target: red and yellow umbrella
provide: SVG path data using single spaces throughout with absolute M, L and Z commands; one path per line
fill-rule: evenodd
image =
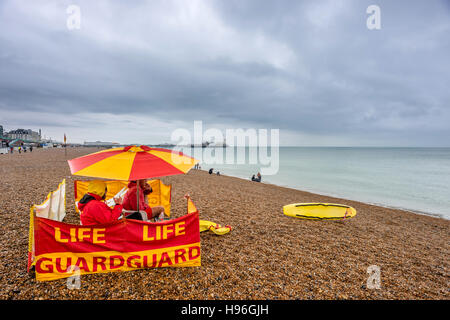
M 152 148 L 145 146 L 126 146 L 128 147 L 115 148 L 101 151 L 77 158 L 68 161 L 72 175 L 75 175 L 129 181 L 187 173 L 199 161 L 180 152 L 161 148 Z

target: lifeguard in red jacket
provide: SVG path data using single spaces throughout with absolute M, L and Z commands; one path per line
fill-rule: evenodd
M 122 199 L 114 199 L 116 204 L 112 210 L 104 201 L 106 196 L 107 188 L 106 183 L 94 180 L 89 182 L 88 191 L 78 203 L 78 208 L 81 212 L 81 225 L 89 225 L 109 223 L 118 219 L 122 213 Z
M 147 184 L 147 180 L 139 180 L 139 211 L 146 211 L 148 219 L 150 219 L 159 216 L 158 218 L 162 220 L 164 217 L 164 206 L 159 206 L 151 207 L 146 203 L 145 199 L 146 195 L 151 194 L 152 190 L 151 186 Z M 128 185 L 128 190 L 123 199 L 123 209 L 130 211 L 137 211 L 137 181 L 131 181 Z M 137 217 L 134 214 L 133 217 Z

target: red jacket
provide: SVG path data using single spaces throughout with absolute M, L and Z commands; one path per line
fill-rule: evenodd
M 123 206 L 124 210 L 137 211 L 137 188 L 136 183 L 132 182 L 131 181 L 128 185 L 128 190 L 123 199 Z M 145 200 L 143 188 L 139 188 L 139 201 L 140 199 L 139 206 L 139 210 L 145 211 L 148 215 L 150 219 L 152 216 L 152 209 L 145 202 Z
M 117 220 L 121 214 L 123 209 L 122 205 L 115 205 L 114 209 L 110 209 L 103 201 L 100 201 L 101 197 L 97 195 L 89 193 L 94 199 L 91 200 L 86 203 L 78 203 L 78 207 L 81 212 L 81 221 L 82 225 L 87 225 L 102 224 L 111 222 Z

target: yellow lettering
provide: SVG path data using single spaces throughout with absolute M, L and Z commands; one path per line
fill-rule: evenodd
M 82 239 L 87 238 L 91 237 L 90 236 L 89 234 L 85 234 L 85 232 L 89 232 L 91 230 L 88 228 L 79 228 L 78 231 L 78 238 L 80 242 L 81 242 L 85 241 Z
M 148 234 L 148 227 L 149 226 L 145 225 L 143 227 L 143 241 L 153 241 L 154 239 L 154 237 L 149 237 Z
M 167 224 L 169 225 L 164 225 L 163 228 L 163 239 L 167 239 L 169 233 L 173 233 L 173 225 L 171 224 Z
M 161 240 L 161 226 L 156 226 L 156 240 Z
M 61 238 L 61 233 L 60 228 L 56 227 L 55 228 L 55 239 L 57 242 L 66 243 L 70 240 L 68 239 Z
M 75 242 L 77 241 L 76 234 L 76 230 L 78 229 L 74 228 L 70 228 L 70 229 L 71 242 Z
M 175 236 L 184 235 L 185 233 L 185 221 L 182 221 L 175 224 Z
M 93 243 L 105 243 L 105 229 L 103 228 L 99 229 L 93 229 Z M 99 239 L 99 237 L 103 237 L 103 239 Z

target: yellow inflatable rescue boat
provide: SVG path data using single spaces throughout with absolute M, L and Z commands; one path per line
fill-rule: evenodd
M 222 235 L 226 234 L 231 231 L 232 228 L 229 225 L 223 226 L 219 224 L 209 221 L 204 220 L 200 220 L 200 232 L 206 231 L 209 230 L 218 235 Z
M 350 218 L 356 216 L 356 210 L 350 206 L 338 204 L 324 203 L 299 203 L 295 204 L 291 204 L 283 206 L 283 213 L 288 216 L 305 219 L 318 220 L 336 220 Z

